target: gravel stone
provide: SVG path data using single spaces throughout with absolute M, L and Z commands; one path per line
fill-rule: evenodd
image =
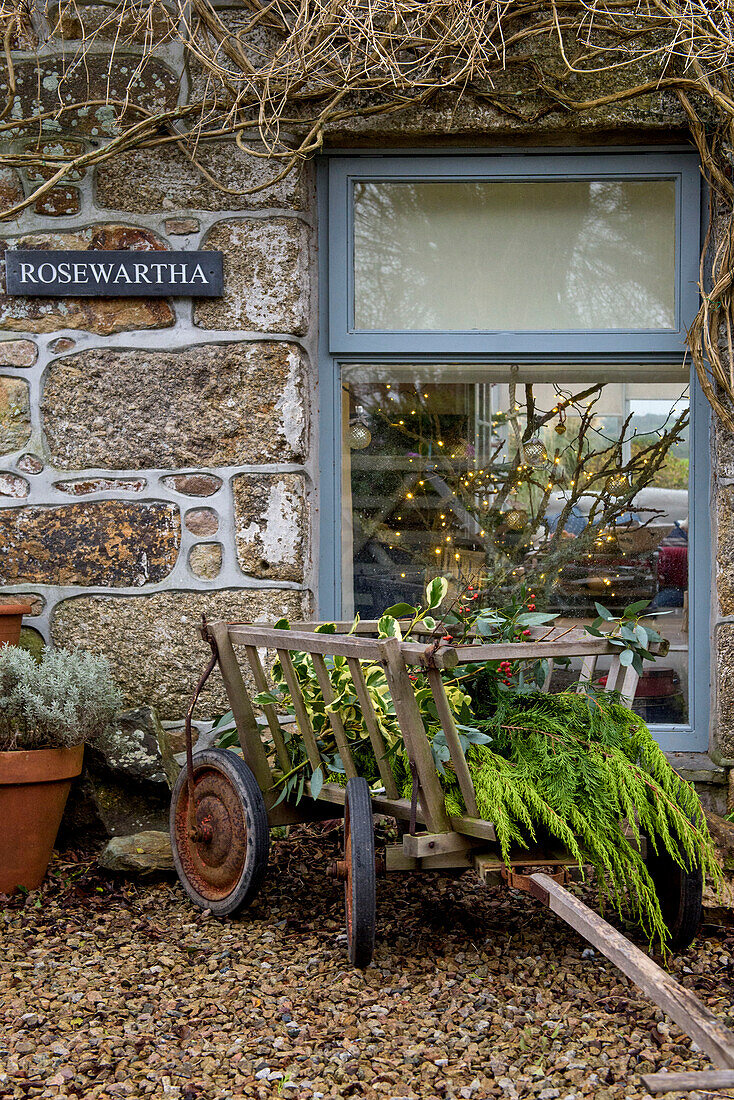
M 349 968 L 343 942 L 343 888 L 325 872 L 341 845 L 340 829 L 292 827 L 286 839 L 274 839 L 265 887 L 249 909 L 237 917 L 220 920 L 192 906 L 174 876 L 128 880 L 96 868 L 93 853 L 69 851 L 55 858 L 45 886 L 25 897 L 17 894 L 0 906 L 3 964 L 0 973 L 0 1095 L 6 1100 L 30 1096 L 194 1100 L 232 1097 L 265 1100 L 284 1094 L 311 1100 L 351 1097 L 367 1100 L 510 1100 L 648 1100 L 640 1072 L 704 1069 L 709 1060 L 605 959 L 581 960 L 585 942 L 536 902 L 514 891 L 482 887 L 470 872 L 458 878 L 438 874 L 394 875 L 379 880 L 377 941 L 374 962 L 362 973 Z M 731 1027 L 734 926 L 709 924 L 688 952 L 670 960 L 669 970 Z M 301 1025 L 299 1035 L 290 1035 L 285 1015 Z

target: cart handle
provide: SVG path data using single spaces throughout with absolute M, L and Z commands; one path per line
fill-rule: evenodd
M 197 684 L 195 692 L 187 711 L 185 723 L 186 757 L 188 802 L 187 811 L 187 829 L 192 840 L 203 839 L 208 839 L 200 835 L 195 816 L 195 798 L 192 729 L 192 716 L 202 690 L 211 673 L 219 660 L 219 653 L 215 638 L 209 634 L 206 615 L 202 613 L 201 637 L 209 644 L 212 654 L 210 659 Z

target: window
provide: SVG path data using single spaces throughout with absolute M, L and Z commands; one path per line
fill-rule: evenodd
M 323 453 L 322 615 L 372 618 L 393 602 L 418 600 L 427 578 L 440 571 L 458 589 L 464 577 L 478 578 L 505 604 L 523 582 L 568 630 L 596 617 L 596 602 L 616 611 L 634 601 L 647 599 L 672 650 L 642 681 L 637 704 L 666 749 L 705 748 L 707 733 L 707 407 L 690 383 L 682 336 L 697 307 L 699 172 L 693 155 L 340 158 L 329 163 L 329 341 L 322 362 Z M 692 631 L 703 632 L 703 645 L 690 645 Z
M 356 180 L 353 187 L 354 250 L 354 330 L 454 330 L 675 329 L 675 182 L 671 179 L 638 181 L 613 179 L 573 181 L 376 182 Z

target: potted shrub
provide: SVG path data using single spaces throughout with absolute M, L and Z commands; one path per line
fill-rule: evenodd
M 39 885 L 45 875 L 73 777 L 80 775 L 85 742 L 103 733 L 119 710 L 120 698 L 106 659 L 82 652 L 46 649 L 40 661 L 21 648 L 0 646 L 0 850 L 0 893 L 8 893 L 20 886 L 31 890 Z
M 0 646 L 17 646 L 20 638 L 23 616 L 31 613 L 32 607 L 28 602 L 19 600 L 0 603 Z

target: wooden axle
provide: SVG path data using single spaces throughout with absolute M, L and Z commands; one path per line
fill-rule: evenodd
M 346 859 L 333 861 L 327 868 L 327 874 L 341 881 L 348 881 L 349 869 Z M 386 871 L 386 864 L 384 859 L 377 857 L 375 859 L 375 873 L 378 875 L 384 875 Z

